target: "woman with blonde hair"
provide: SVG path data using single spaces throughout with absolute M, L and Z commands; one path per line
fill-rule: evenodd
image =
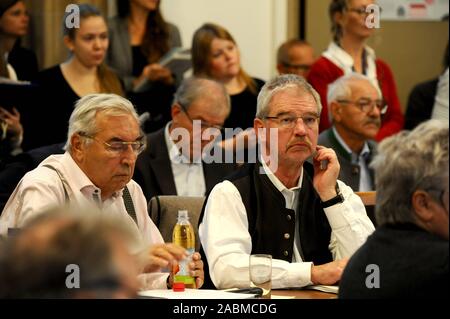
M 206 23 L 194 32 L 192 44 L 192 57 L 194 76 L 208 77 L 224 84 L 231 99 L 231 112 L 228 118 L 224 123 L 224 127 L 245 129 L 253 126 L 253 122 L 256 112 L 256 102 L 259 91 L 264 84 L 262 80 L 250 77 L 242 68 L 240 60 L 240 53 L 235 40 L 225 28 L 216 24 Z
M 387 111 L 382 120 L 382 125 L 376 137 L 379 141 L 402 130 L 404 121 L 393 74 L 388 64 L 375 56 L 375 51 L 366 45 L 367 39 L 373 34 L 374 30 L 367 22 L 370 13 L 375 14 L 373 10 L 374 0 L 332 0 L 329 7 L 329 13 L 332 24 L 333 39 L 328 48 L 313 65 L 307 79 L 320 95 L 323 108 L 321 115 L 319 130 L 322 131 L 330 127 L 331 123 L 328 116 L 327 103 L 327 86 L 343 75 L 355 72 L 364 74 L 371 80 L 374 85 L 380 88 L 384 99 L 388 106 Z M 349 107 L 357 107 L 357 101 L 351 101 Z

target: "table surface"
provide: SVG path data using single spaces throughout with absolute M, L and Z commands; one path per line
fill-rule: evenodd
M 286 290 L 282 289 L 280 290 L 272 290 L 272 295 L 277 296 L 292 296 L 296 299 L 336 299 L 337 295 L 333 293 L 328 293 L 320 291 L 314 290 Z

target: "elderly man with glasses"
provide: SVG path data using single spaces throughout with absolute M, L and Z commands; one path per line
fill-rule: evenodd
M 148 135 L 146 139 L 150 147 L 141 154 L 137 160 L 134 178 L 142 188 L 148 202 L 153 196 L 160 195 L 203 196 L 226 176 L 234 171 L 235 165 L 231 163 L 225 163 L 223 155 L 211 159 L 211 151 L 218 150 L 214 145 L 222 130 L 222 126 L 230 111 L 230 99 L 223 85 L 215 81 L 203 78 L 192 77 L 184 80 L 176 92 L 171 109 L 172 120 L 162 129 Z
M 370 191 L 375 190 L 373 174 L 373 170 L 369 168 L 369 163 L 376 153 L 377 144 L 374 140 L 381 126 L 382 116 L 387 112 L 387 106 L 382 99 L 380 91 L 366 76 L 356 73 L 351 73 L 338 79 L 329 86 L 327 97 L 330 121 L 332 127 L 321 133 L 319 137 L 319 144 L 333 149 L 336 153 L 341 169 L 338 178 L 347 184 L 355 191 Z
M 339 172 L 339 163 L 333 150 L 317 145 L 321 107 L 319 95 L 302 77 L 295 75 L 282 75 L 266 83 L 259 94 L 254 128 L 258 137 L 261 152 L 258 163 L 244 167 L 234 176 L 214 187 L 207 200 L 199 228 L 202 249 L 209 267 L 205 267 L 205 271 L 209 271 L 212 282 L 217 288 L 244 287 L 249 285 L 249 255 L 259 253 L 272 255 L 272 288 L 300 287 L 315 284 L 331 285 L 339 281 L 347 259 L 362 244 L 374 228 L 359 197 L 350 188 L 337 179 Z M 309 157 L 313 157 L 313 164 L 306 162 Z
M 133 228 L 142 240 L 142 245 L 134 251 L 139 257 L 142 272 L 152 272 L 141 277 L 143 288 L 166 288 L 172 284 L 172 277 L 167 273 L 160 273 L 159 270 L 186 256 L 184 249 L 172 244 L 164 244 L 161 234 L 149 217 L 147 211 L 147 203 L 140 187 L 132 178 L 137 157 L 145 148 L 145 139 L 139 126 L 139 118 L 133 106 L 128 100 L 113 94 L 91 94 L 78 101 L 69 121 L 68 137 L 65 154 L 59 155 L 52 155 L 47 158 L 35 169 L 26 174 L 19 183 L 6 204 L 0 219 L 0 235 L 7 235 L 9 231 L 23 226 L 35 216 L 54 207 L 67 204 L 86 210 L 94 207 L 111 212 L 121 218 L 123 222 Z M 197 285 L 201 286 L 203 279 L 203 265 L 199 255 L 195 253 L 193 275 L 198 278 Z

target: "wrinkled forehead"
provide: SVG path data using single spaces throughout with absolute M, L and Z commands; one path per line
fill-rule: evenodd
M 269 114 L 282 113 L 291 113 L 318 112 L 319 108 L 315 99 L 311 92 L 299 87 L 289 86 L 290 87 L 281 88 L 274 92 L 271 99 L 269 103 Z
M 354 79 L 348 82 L 348 84 L 351 92 L 351 96 L 353 99 L 357 99 L 362 97 L 366 97 L 374 99 L 379 98 L 381 98 L 381 95 L 377 87 L 373 86 L 375 85 L 367 79 Z

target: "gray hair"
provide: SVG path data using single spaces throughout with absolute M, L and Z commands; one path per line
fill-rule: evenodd
M 103 112 L 108 116 L 131 115 L 139 124 L 139 118 L 132 103 L 126 99 L 116 94 L 105 94 L 91 94 L 79 99 L 75 105 L 75 108 L 70 117 L 69 122 L 68 136 L 65 148 L 69 151 L 71 151 L 71 137 L 75 134 L 82 132 L 88 135 L 95 135 L 98 130 L 96 120 L 96 114 L 99 112 Z
M 224 85 L 216 81 L 210 79 L 199 77 L 189 77 L 191 78 L 184 79 L 174 96 L 173 104 L 178 103 L 187 110 L 194 101 L 200 98 L 209 98 L 211 101 L 210 108 L 226 111 L 228 115 L 231 110 L 231 104 L 229 96 Z
M 439 120 L 430 120 L 421 124 L 412 131 L 403 131 L 382 141 L 379 145 L 378 154 L 371 163 L 371 167 L 375 169 L 375 176 L 377 193 L 376 200 L 376 217 L 378 225 L 416 222 L 412 208 L 411 199 L 414 192 L 419 189 L 426 190 L 444 190 L 449 177 L 449 124 Z
M 66 285 L 67 274 L 66 270 L 68 265 L 75 264 L 81 269 L 80 284 L 80 290 L 88 290 L 101 292 L 106 289 L 119 289 L 121 277 L 113 254 L 116 243 L 120 242 L 127 250 L 141 241 L 133 228 L 122 220 L 110 214 L 102 214 L 98 209 L 89 209 L 81 210 L 74 207 L 56 207 L 41 213 L 25 225 L 17 235 L 9 238 L 0 254 L 0 276 L 2 283 L 0 290 L 0 298 L 68 298 L 79 289 L 69 289 Z M 35 233 L 43 234 L 37 240 Z
M 347 99 L 351 98 L 352 92 L 351 87 L 351 83 L 355 81 L 367 81 L 377 90 L 378 98 L 381 98 L 382 96 L 381 92 L 378 86 L 374 84 L 372 80 L 366 76 L 359 73 L 353 72 L 340 77 L 332 83 L 328 85 L 327 96 L 327 102 L 329 107 L 333 101 L 334 102 L 343 99 Z M 330 122 L 334 121 L 332 117 L 332 112 L 328 112 Z
M 294 74 L 285 74 L 278 76 L 266 83 L 262 88 L 258 96 L 257 101 L 257 105 L 256 118 L 263 119 L 269 114 L 269 104 L 273 96 L 280 91 L 282 91 L 291 88 L 296 88 L 307 94 L 312 95 L 317 104 L 319 117 L 322 109 L 320 97 L 316 90 L 302 77 Z

